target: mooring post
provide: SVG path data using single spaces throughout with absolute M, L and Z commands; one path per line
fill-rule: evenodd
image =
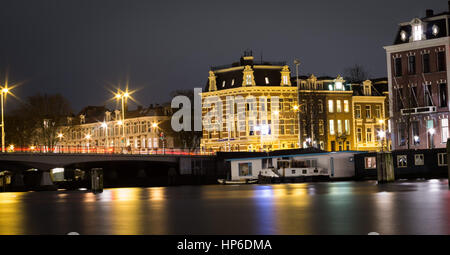
M 392 182 L 395 180 L 394 169 L 393 165 L 392 154 L 389 152 L 378 152 L 377 155 L 376 163 L 377 169 L 377 179 L 379 184 L 383 183 Z
M 92 168 L 91 171 L 91 189 L 94 194 L 103 192 L 103 169 L 101 168 Z

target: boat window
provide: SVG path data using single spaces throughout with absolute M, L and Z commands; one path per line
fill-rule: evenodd
M 292 160 L 291 164 L 292 168 L 297 168 L 308 167 L 307 162 L 299 160 Z
M 251 176 L 252 174 L 252 163 L 239 163 L 239 176 Z
M 292 174 L 296 174 L 296 170 L 292 170 Z
M 269 168 L 273 167 L 272 160 L 272 158 L 264 158 L 262 161 L 262 167 L 263 169 L 268 168 Z
M 307 174 L 307 170 L 305 169 L 303 170 L 302 171 L 303 174 Z

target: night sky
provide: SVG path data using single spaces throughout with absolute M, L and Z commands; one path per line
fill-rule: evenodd
M 255 58 L 260 59 L 262 51 L 264 60 L 292 62 L 296 56 L 301 60 L 301 73 L 336 76 L 349 66 L 360 64 L 368 70 L 372 78 L 386 76 L 386 66 L 383 46 L 392 44 L 398 23 L 425 16 L 425 9 L 434 9 L 435 13 L 447 11 L 447 1 L 440 0 L 412 1 L 408 0 L 336 1 L 313 0 L 309 1 L 213 1 L 87 0 L 0 0 L 0 73 L 2 82 L 8 69 L 10 82 L 26 82 L 13 92 L 21 99 L 36 93 L 60 93 L 69 99 L 75 112 L 87 105 L 104 105 L 112 95 L 107 90 L 111 85 L 129 81 L 130 89 L 141 89 L 134 95 L 143 106 L 170 100 L 170 92 L 177 89 L 189 89 L 205 86 L 210 66 L 228 64 L 239 59 L 243 51 L 248 48 L 252 49 Z M 8 99 L 8 108 L 13 108 L 15 103 Z

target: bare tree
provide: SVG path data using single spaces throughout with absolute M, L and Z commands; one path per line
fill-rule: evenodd
M 364 67 L 358 64 L 356 64 L 352 66 L 345 69 L 344 72 L 344 79 L 349 82 L 352 83 L 360 82 L 368 79 L 369 78 L 369 74 L 365 69 Z
M 47 95 L 38 94 L 33 96 L 28 97 L 25 103 L 23 103 L 14 111 L 12 113 L 9 118 L 11 121 L 7 127 L 9 132 L 8 141 L 12 143 L 16 143 L 24 147 L 31 145 L 43 145 L 50 149 L 54 148 L 58 140 L 57 133 L 60 127 L 61 126 L 66 124 L 67 116 L 71 115 L 71 110 L 69 102 L 61 94 Z

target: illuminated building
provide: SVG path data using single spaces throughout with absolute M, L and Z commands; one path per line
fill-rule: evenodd
M 298 148 L 298 113 L 294 109 L 297 104 L 297 86 L 292 86 L 289 67 L 283 62 L 279 62 L 255 61 L 250 52 L 246 52 L 238 62 L 226 66 L 212 67 L 210 72 L 205 90 L 202 94 L 202 118 L 205 119 L 211 110 L 220 111 L 217 106 L 205 106 L 207 98 L 217 97 L 218 101 L 225 102 L 222 108 L 222 113 L 231 124 L 232 128 L 226 129 L 227 123 L 213 118 L 211 125 L 222 127 L 208 130 L 208 126 L 203 125 L 203 134 L 201 142 L 201 149 L 207 151 L 262 151 L 293 148 Z M 226 101 L 227 97 L 241 97 L 245 99 L 245 103 L 240 104 L 228 103 L 235 106 L 231 108 L 235 115 L 227 114 L 226 110 L 227 106 Z M 260 116 L 268 117 L 251 119 L 251 113 L 256 113 Z M 242 119 L 237 118 L 239 113 L 244 114 Z M 254 101 L 248 98 L 253 97 Z M 243 127 L 238 130 L 238 126 Z
M 353 94 L 352 98 L 353 118 L 353 139 L 355 142 L 355 150 L 362 151 L 372 151 L 389 150 L 391 141 L 387 138 L 390 131 L 388 128 L 388 90 L 387 81 L 384 77 L 383 79 L 369 80 L 364 81 L 358 84 L 352 84 Z
M 269 62 L 257 63 L 251 54 L 245 54 L 240 61 L 228 66 L 213 67 L 210 72 L 206 88 L 206 92 L 202 93 L 202 117 L 204 121 L 211 112 L 222 112 L 223 119 L 212 119 L 213 123 L 203 126 L 203 135 L 200 148 L 207 151 L 267 151 L 283 149 L 299 148 L 299 139 L 301 148 L 315 147 L 328 151 L 335 151 L 364 150 L 374 151 L 382 149 L 379 139 L 380 131 L 386 132 L 387 81 L 383 79 L 352 84 L 346 82 L 341 76 L 334 77 L 299 76 L 299 89 L 297 89 L 296 77 L 290 77 L 289 67 L 282 63 L 275 64 Z M 252 97 L 258 102 L 253 105 L 247 101 L 241 107 L 235 102 L 227 102 L 226 98 L 238 96 L 245 98 Z M 253 107 L 259 115 L 267 115 L 267 120 L 254 120 L 250 117 Z M 222 102 L 222 106 L 204 103 L 212 97 L 217 97 L 213 102 Z M 235 128 L 240 122 L 244 123 L 245 128 L 239 131 Z M 355 118 L 355 107 L 365 114 L 360 114 Z M 390 148 L 384 135 L 384 149 Z M 238 113 L 242 113 L 245 119 L 238 119 Z M 218 127 L 210 130 L 208 125 Z M 230 103 L 235 107 L 228 107 Z M 235 129 L 231 130 L 227 126 Z
M 449 113 L 449 89 L 447 83 L 450 78 L 447 63 L 450 59 L 449 50 L 450 43 L 449 24 L 450 11 L 434 14 L 432 10 L 426 10 L 426 17 L 413 19 L 409 22 L 401 22 L 393 45 L 385 46 L 386 53 L 389 88 L 389 93 L 392 98 L 389 111 L 390 113 L 392 134 L 391 135 L 393 149 L 412 149 L 441 148 L 446 147 L 449 131 L 448 123 Z

